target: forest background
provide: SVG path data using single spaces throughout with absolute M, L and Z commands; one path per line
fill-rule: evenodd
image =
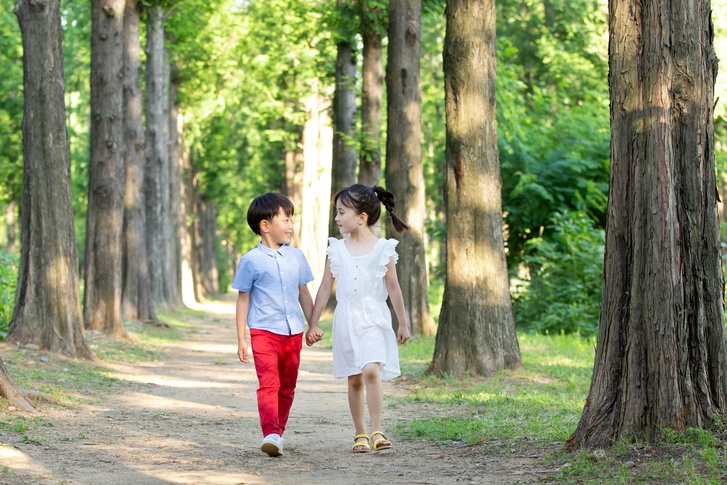
M 244 218 L 252 197 L 269 190 L 290 194 L 297 206 L 296 245 L 305 251 L 318 277 L 322 274 L 330 195 L 333 136 L 331 124 L 338 41 L 351 40 L 359 74 L 362 44 L 357 11 L 337 8 L 336 2 L 296 0 L 188 0 L 164 3 L 164 22 L 169 125 L 177 125 L 180 150 L 173 156 L 183 175 L 182 228 L 192 242 L 189 274 L 180 271 L 184 302 L 227 290 L 239 256 L 257 243 Z M 504 0 L 497 3 L 497 121 L 505 235 L 516 328 L 543 333 L 578 333 L 591 338 L 597 331 L 601 292 L 609 165 L 609 117 L 607 3 L 603 0 L 564 0 L 560 1 Z M 21 37 L 11 0 L 2 0 L 0 15 L 0 200 L 0 337 L 6 333 L 14 302 L 19 248 L 18 214 L 22 179 L 23 66 Z M 421 57 L 422 147 L 426 201 L 426 251 L 432 314 L 437 318 L 444 276 L 445 215 L 443 197 L 445 133 L 442 56 L 445 23 L 443 0 L 423 1 Z M 81 273 L 85 251 L 89 172 L 91 12 L 85 2 L 62 1 L 62 16 L 67 118 L 75 225 Z M 727 183 L 727 76 L 723 68 L 716 81 L 715 156 L 720 194 L 723 200 Z M 727 58 L 727 4 L 713 3 L 716 55 Z M 355 132 L 344 140 L 365 163 L 372 147 L 358 120 Z M 361 75 L 352 81 L 360 109 Z M 386 129 L 379 147 L 385 165 Z M 727 225 L 722 224 L 723 247 L 727 242 Z

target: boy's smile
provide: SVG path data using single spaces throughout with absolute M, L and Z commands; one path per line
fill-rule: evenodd
M 263 245 L 277 250 L 281 245 L 290 243 L 292 237 L 293 225 L 293 220 L 292 216 L 287 215 L 281 207 L 277 214 L 270 221 L 266 220 L 261 222 L 261 234 Z

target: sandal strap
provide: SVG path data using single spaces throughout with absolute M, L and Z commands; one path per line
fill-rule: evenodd
M 356 436 L 355 434 L 354 440 L 355 442 L 359 440 L 357 439 L 363 438 L 367 438 L 365 439 L 369 440 L 369 436 L 366 434 L 357 434 Z M 359 443 L 362 444 L 364 443 Z
M 373 441 L 373 436 L 377 435 L 381 435 L 383 439 L 388 441 L 388 439 L 384 434 L 382 431 L 378 430 L 373 432 L 368 436 L 369 439 Z M 382 439 L 378 440 L 376 441 L 382 441 L 380 440 Z

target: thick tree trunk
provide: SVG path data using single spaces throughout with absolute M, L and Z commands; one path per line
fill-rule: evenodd
M 381 128 L 384 75 L 382 61 L 382 32 L 383 26 L 377 20 L 381 17 L 380 8 L 372 5 L 370 0 L 360 0 L 360 10 L 363 45 L 361 118 L 362 142 L 360 157 L 358 181 L 364 185 L 371 186 L 380 184 L 381 176 Z
M 125 145 L 124 141 L 123 76 L 124 42 L 123 19 L 125 0 L 92 0 L 91 71 L 91 112 L 89 181 L 85 262 L 84 320 L 87 329 L 102 330 L 105 334 L 117 337 L 126 337 L 121 314 L 122 276 L 122 248 L 121 237 L 124 213 L 124 192 L 125 180 L 124 159 Z
M 182 197 L 182 169 L 183 163 L 182 146 L 183 118 L 179 108 L 178 94 L 179 90 L 178 68 L 175 62 L 169 64 L 170 70 L 169 109 L 169 169 L 170 195 L 168 217 L 169 236 L 167 242 L 167 256 L 165 260 L 165 290 L 166 300 L 171 304 L 176 306 L 182 303 L 181 294 L 181 241 L 183 237 L 183 223 L 184 205 Z
M 304 253 L 316 278 L 311 289 L 314 293 L 320 284 L 325 266 L 328 228 L 318 222 L 325 220 L 328 216 L 331 203 L 328 194 L 328 189 L 331 185 L 331 175 L 333 132 L 329 115 L 330 103 L 318 92 L 307 98 L 306 106 L 307 118 L 303 133 L 303 155 L 304 161 L 302 187 L 302 201 L 300 209 L 301 231 L 301 242 L 300 248 Z
M 146 111 L 147 170 L 145 174 L 145 189 L 147 213 L 147 250 L 149 261 L 149 278 L 153 302 L 166 306 L 164 263 L 168 228 L 165 227 L 168 221 L 167 212 L 169 208 L 169 190 L 168 119 L 166 111 L 168 100 L 166 93 L 167 85 L 165 77 L 163 10 L 160 3 L 148 8 L 147 13 Z
M 182 236 L 180 249 L 181 279 L 181 288 L 183 304 L 188 307 L 192 307 L 197 300 L 195 293 L 195 284 L 193 256 L 194 238 L 193 234 L 194 230 L 194 198 L 193 175 L 191 157 L 191 151 L 188 146 L 183 149 L 182 166 L 183 181 L 182 186 L 182 203 L 184 207 L 183 212 L 184 216 L 181 221 L 182 225 Z
M 617 439 L 638 437 L 658 440 L 664 429 L 704 428 L 720 422 L 727 409 L 727 373 L 723 310 L 723 278 L 720 261 L 719 232 L 716 206 L 713 125 L 714 87 L 717 63 L 713 48 L 709 1 L 691 0 L 639 2 L 632 0 L 610 0 L 609 5 L 611 124 L 611 169 L 602 308 L 592 383 L 578 427 L 567 443 L 567 448 L 608 446 Z
M 292 247 L 302 248 L 303 243 L 301 230 L 302 226 L 302 221 L 301 212 L 303 200 L 304 159 L 303 151 L 300 147 L 302 140 L 296 144 L 296 149 L 286 152 L 284 157 L 286 170 L 285 187 L 283 192 L 293 203 L 295 208 L 294 227 L 291 243 Z
M 356 96 L 355 92 L 356 64 L 354 48 L 350 40 L 341 37 L 338 42 L 337 48 L 336 71 L 336 80 L 333 107 L 333 155 L 331 196 L 341 189 L 356 183 L 356 176 L 357 154 L 355 142 L 356 132 Z M 340 233 L 334 219 L 336 215 L 332 206 L 329 213 L 329 234 L 334 237 L 340 237 Z M 350 0 L 337 0 L 337 7 L 342 10 Z
M 445 98 L 447 129 L 445 176 L 445 199 L 447 220 L 453 222 L 447 225 L 447 276 L 433 359 L 428 372 L 440 375 L 445 373 L 456 376 L 475 375 L 492 376 L 498 370 L 516 368 L 522 366 L 512 313 L 502 227 L 501 180 L 498 156 L 495 108 L 496 55 L 495 10 L 494 0 L 449 0 L 447 7 L 447 25 L 444 49 Z
M 395 211 L 412 229 L 397 235 L 390 226 L 387 234 L 400 240 L 400 258 L 397 269 L 405 306 L 409 314 L 410 327 L 413 334 L 434 335 L 436 328 L 428 306 L 428 279 L 424 243 L 424 222 L 425 216 L 424 183 L 421 146 L 420 49 L 421 27 L 421 0 L 398 0 L 390 2 L 389 17 L 389 38 L 387 72 L 387 110 L 388 118 L 385 173 L 387 189 L 393 192 L 397 198 Z
M 124 136 L 126 148 L 125 155 L 126 180 L 124 200 L 125 209 L 123 238 L 124 244 L 124 287 L 122 301 L 122 314 L 126 320 L 157 321 L 150 291 L 148 272 L 146 213 L 144 190 L 144 177 L 146 165 L 145 143 L 143 128 L 141 78 L 141 51 L 139 34 L 140 14 L 140 5 L 138 0 L 126 0 L 124 18 Z
M 29 412 L 34 412 L 35 410 L 31 404 L 13 382 L 8 373 L 1 357 L 0 359 L 0 396 L 6 398 L 10 404 L 22 411 Z
M 23 180 L 21 210 L 21 252 L 14 310 L 6 341 L 23 345 L 32 343 L 44 349 L 74 357 L 94 358 L 83 334 L 83 326 L 78 287 L 78 259 L 71 200 L 71 185 L 64 97 L 64 81 L 60 5 L 60 1 L 35 2 L 20 0 L 14 9 L 21 27 L 24 56 Z
M 200 277 L 200 283 L 206 297 L 219 293 L 218 272 L 216 264 L 216 222 L 217 208 L 215 203 L 211 201 L 203 201 L 200 196 L 197 202 L 197 228 L 198 256 L 197 260 L 199 265 L 198 273 Z

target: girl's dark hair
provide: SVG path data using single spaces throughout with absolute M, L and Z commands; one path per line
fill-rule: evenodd
M 351 208 L 358 214 L 366 213 L 368 217 L 368 226 L 372 226 L 379 220 L 381 213 L 381 204 L 385 206 L 392 220 L 394 228 L 398 233 L 409 229 L 409 226 L 402 220 L 394 214 L 395 198 L 394 194 L 379 186 L 370 187 L 360 184 L 354 184 L 339 191 L 335 194 L 332 200 L 334 205 L 339 201 L 345 206 Z
M 290 217 L 294 215 L 294 205 L 288 198 L 278 193 L 266 193 L 255 198 L 249 206 L 247 214 L 247 221 L 249 226 L 255 234 L 260 235 L 260 223 L 264 220 L 271 221 L 279 212 L 281 208 L 285 214 Z

